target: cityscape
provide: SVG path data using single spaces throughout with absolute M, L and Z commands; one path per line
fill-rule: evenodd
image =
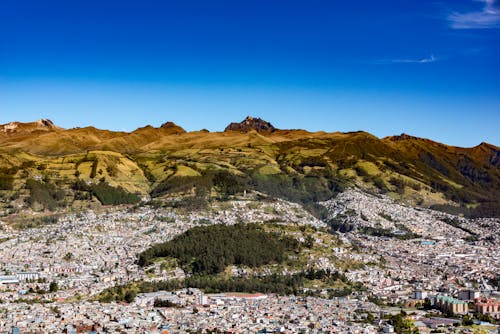
M 494 332 L 499 313 L 498 273 L 500 253 L 498 246 L 500 227 L 498 219 L 459 219 L 456 226 L 446 222 L 454 216 L 429 210 L 423 210 L 399 204 L 387 197 L 370 195 L 356 190 L 349 190 L 324 204 L 332 217 L 349 217 L 342 223 L 360 226 L 379 226 L 394 231 L 400 226 L 420 236 L 406 240 L 395 237 L 369 235 L 353 231 L 345 233 L 335 231 L 296 204 L 280 200 L 260 201 L 250 196 L 215 204 L 206 212 L 184 212 L 178 209 L 155 208 L 145 205 L 124 209 L 109 209 L 64 215 L 54 224 L 18 231 L 2 224 L 1 278 L 2 319 L 0 329 L 9 332 L 16 328 L 21 332 L 159 332 L 207 331 L 238 332 L 297 332 L 364 333 L 395 332 L 387 316 L 404 312 L 421 334 L 438 328 L 443 332 L 468 332 L 476 325 Z M 137 255 L 148 245 L 171 239 L 194 226 L 218 224 L 262 224 L 269 221 L 282 227 L 300 241 L 312 235 L 314 246 L 306 255 L 307 268 L 344 274 L 349 282 L 360 282 L 362 287 L 345 296 L 336 296 L 319 282 L 304 288 L 295 295 L 252 293 L 206 293 L 196 288 L 140 293 L 131 301 L 101 303 L 98 296 L 104 289 L 137 281 L 156 281 L 182 279 L 188 274 L 179 267 L 167 267 L 160 263 L 143 268 L 137 265 Z M 285 266 L 271 266 L 268 273 L 292 274 L 295 269 Z M 463 315 L 481 315 L 481 321 L 464 327 Z M 251 268 L 232 266 L 233 276 L 247 276 Z M 158 300 L 169 302 L 176 307 L 155 307 Z
M 292 334 L 432 334 L 500 334 L 500 0 L 423 1 L 239 0 L 0 0 L 0 334 L 94 334 L 109 333 L 150 334 L 275 333 Z

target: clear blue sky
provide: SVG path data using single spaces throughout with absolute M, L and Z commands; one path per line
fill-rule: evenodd
M 138 0 L 134 1 L 54 0 L 1 0 L 0 5 L 0 123 L 49 118 L 62 127 L 93 125 L 100 128 L 130 130 L 149 124 L 157 126 L 166 121 L 174 121 L 188 130 L 222 130 L 230 121 L 239 121 L 247 115 L 262 117 L 280 128 L 335 131 L 366 130 L 380 137 L 404 132 L 459 146 L 473 146 L 486 141 L 500 146 L 500 4 L 492 0 L 458 0 L 436 1 L 406 0 L 385 1 L 245 0 Z

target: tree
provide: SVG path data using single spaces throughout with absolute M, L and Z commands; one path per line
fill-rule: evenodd
M 429 298 L 425 298 L 423 305 L 424 310 L 428 310 L 432 309 L 432 305 L 431 302 Z
M 136 296 L 136 292 L 132 291 L 133 290 L 129 290 L 125 293 L 124 298 L 125 302 L 130 303 L 132 303 L 134 300 Z
M 58 290 L 58 284 L 54 281 L 52 281 L 49 286 L 49 291 L 52 292 L 57 292 Z
M 407 333 L 409 334 L 418 333 L 418 329 L 414 326 L 412 321 L 411 320 L 406 318 L 406 314 L 407 313 L 402 310 L 401 309 L 401 313 L 394 315 L 389 316 L 389 320 L 392 326 L 393 326 L 396 333 Z
M 464 315 L 462 319 L 462 324 L 465 326 L 469 326 L 473 325 L 473 321 L 468 315 Z

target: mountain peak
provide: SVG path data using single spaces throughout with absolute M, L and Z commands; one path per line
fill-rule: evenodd
M 174 122 L 169 121 L 167 122 L 162 124 L 160 127 L 162 129 L 168 130 L 169 133 L 176 134 L 185 133 L 186 131 L 181 127 L 174 123 Z
M 62 128 L 57 127 L 51 120 L 47 119 L 39 119 L 39 120 L 32 122 L 25 123 L 21 122 L 11 122 L 0 126 L 0 132 L 3 132 L 7 134 L 14 134 L 31 133 L 37 131 L 48 131 L 59 130 Z
M 409 140 L 414 139 L 420 139 L 420 138 L 409 135 L 405 133 L 401 133 L 403 134 L 392 136 L 386 137 L 386 139 L 393 141 Z
M 271 133 L 277 130 L 272 124 L 259 118 L 255 118 L 251 116 L 247 116 L 242 122 L 238 123 L 231 123 L 225 128 L 225 132 L 230 131 L 248 132 L 254 130 L 258 132 L 265 133 Z
M 49 119 L 40 119 L 34 123 L 42 127 L 55 127 L 55 124 Z
M 496 150 L 498 151 L 499 149 L 500 148 L 492 144 L 485 142 L 481 142 L 480 144 L 475 147 L 478 148 L 482 148 L 487 149 Z

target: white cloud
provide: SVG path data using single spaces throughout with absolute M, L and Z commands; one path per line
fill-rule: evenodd
M 496 0 L 476 0 L 484 3 L 484 8 L 480 11 L 476 11 L 464 13 L 459 13 L 455 12 L 449 15 L 448 19 L 452 28 L 455 29 L 477 29 L 500 28 L 500 9 L 495 4 Z
M 419 59 L 396 59 L 391 61 L 391 62 L 396 63 L 431 63 L 436 61 L 437 60 L 435 56 L 433 55 L 428 56 L 430 57 Z
M 432 53 L 429 57 L 417 59 L 390 59 L 382 60 L 375 62 L 378 64 L 382 64 L 401 63 L 415 63 L 419 64 L 430 63 L 437 61 L 437 59 Z

